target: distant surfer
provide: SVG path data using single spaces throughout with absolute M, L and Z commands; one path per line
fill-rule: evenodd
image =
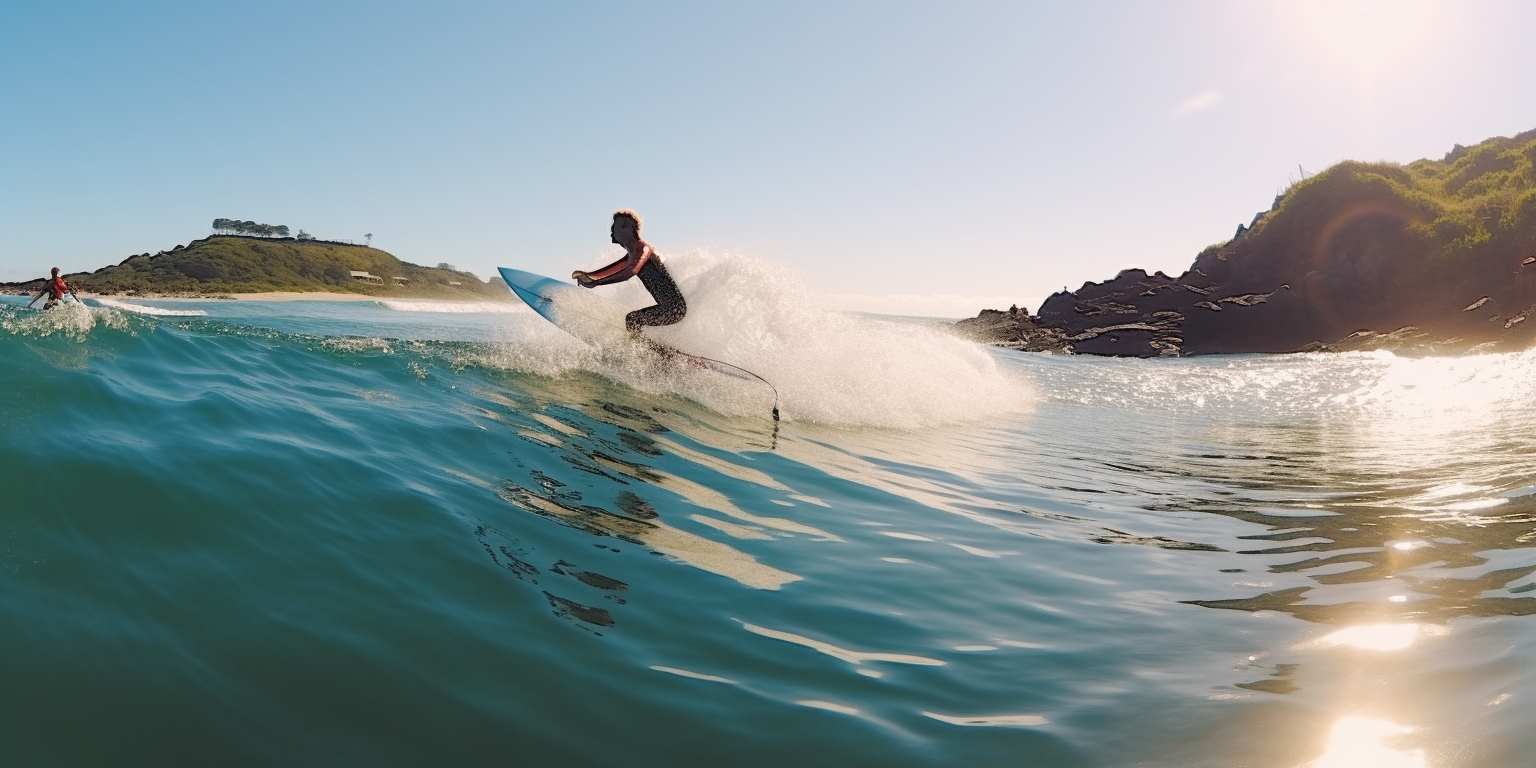
M 640 237 L 641 218 L 632 210 L 621 210 L 614 213 L 610 232 L 612 242 L 626 248 L 624 257 L 593 272 L 574 271 L 571 276 L 580 285 L 587 288 L 618 283 L 637 276 L 656 302 L 655 305 L 628 313 L 625 320 L 626 330 L 637 335 L 642 327 L 671 325 L 681 321 L 686 316 L 687 306 L 681 292 L 654 249 Z
M 46 281 L 43 291 L 30 301 L 27 307 L 30 307 L 43 297 L 49 297 L 43 306 L 44 310 L 52 309 L 58 305 L 66 295 L 73 297 L 78 304 L 79 300 L 72 287 L 60 276 L 60 270 L 57 266 L 51 269 L 51 277 Z

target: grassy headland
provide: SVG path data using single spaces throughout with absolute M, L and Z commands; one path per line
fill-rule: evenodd
M 1229 240 L 1206 248 L 1178 278 L 1129 268 L 1110 280 L 1051 295 L 1035 315 L 992 313 L 962 326 L 991 340 L 1024 347 L 1049 346 L 1096 354 L 1147 356 L 1223 352 L 1283 352 L 1310 349 L 1391 348 L 1424 352 L 1521 349 L 1536 343 L 1536 130 L 1454 149 L 1439 160 L 1423 159 L 1408 164 L 1343 162 L 1292 185 Z
M 500 281 L 484 282 L 472 274 L 443 267 L 426 267 L 403 262 L 387 252 L 367 246 L 326 241 L 227 235 L 214 235 L 155 254 L 139 254 L 93 272 L 65 275 L 77 290 L 103 294 L 179 296 L 205 296 L 265 292 L 331 292 L 392 297 L 423 297 L 471 300 L 508 299 L 510 295 Z M 40 290 L 41 280 L 8 285 L 15 289 Z M 352 272 L 366 272 L 373 278 L 359 279 Z

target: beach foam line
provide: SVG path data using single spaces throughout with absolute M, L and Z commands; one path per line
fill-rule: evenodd
M 136 314 L 152 316 L 166 316 L 183 317 L 206 316 L 208 312 L 201 310 L 186 310 L 172 309 L 143 305 L 133 304 L 112 299 L 93 296 L 93 300 L 103 306 Z
M 376 302 L 388 310 L 407 312 L 460 314 L 509 314 L 522 313 L 530 311 L 524 304 L 510 302 L 418 300 L 380 299 Z

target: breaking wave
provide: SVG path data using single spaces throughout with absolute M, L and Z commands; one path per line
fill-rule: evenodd
M 782 398 L 784 419 L 839 425 L 908 428 L 974 420 L 1029 409 L 1033 396 L 1021 377 L 1005 368 L 989 350 L 938 329 L 848 314 L 826 308 L 797 275 L 784 268 L 746 257 L 693 253 L 667 260 L 688 300 L 689 316 L 677 325 L 645 330 L 648 337 L 688 353 L 710 357 L 752 371 L 773 383 Z M 504 328 L 505 344 L 486 357 L 487 364 L 548 375 L 586 369 L 643 391 L 683 396 L 728 415 L 763 413 L 767 402 L 763 387 L 683 365 L 656 365 L 654 357 L 635 345 L 617 343 L 595 348 L 541 323 L 520 323 Z M 623 311 L 652 303 L 642 286 L 632 282 L 600 291 L 611 301 L 583 301 L 580 311 L 618 330 Z
M 190 310 L 174 309 L 131 303 L 104 297 L 93 297 L 94 301 L 102 306 L 136 314 L 151 316 L 174 317 L 200 317 L 207 316 L 207 312 L 203 310 Z
M 456 314 L 516 314 L 529 312 L 526 306 L 519 303 L 483 301 L 476 302 L 462 301 L 379 299 L 377 304 L 389 310 L 403 312 Z

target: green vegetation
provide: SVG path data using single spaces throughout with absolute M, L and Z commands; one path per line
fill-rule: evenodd
M 221 234 L 236 234 L 285 238 L 289 237 L 290 231 L 286 225 L 274 225 L 259 223 L 253 221 L 224 218 L 215 218 L 211 225 L 215 232 Z M 304 240 L 313 239 L 301 229 L 297 239 Z
M 1310 272 L 1337 273 L 1341 270 L 1383 278 L 1396 285 L 1453 277 L 1458 283 L 1468 269 L 1483 265 L 1500 265 L 1536 251 L 1536 130 L 1510 138 L 1493 138 L 1471 147 L 1457 147 L 1440 160 L 1419 160 L 1406 165 L 1346 161 L 1296 183 L 1277 198 L 1274 207 L 1256 217 L 1252 226 L 1229 242 L 1208 248 L 1195 263 L 1205 272 L 1260 283 L 1275 279 L 1297 279 Z
M 94 272 L 67 276 L 79 290 L 119 294 L 176 294 L 209 295 L 273 291 L 344 292 L 383 296 L 407 296 L 470 299 L 507 299 L 508 293 L 500 284 L 484 282 L 469 273 L 450 269 L 425 267 L 402 262 L 387 252 L 369 247 L 323 241 L 216 235 L 154 255 L 140 254 Z M 370 277 L 358 278 L 352 272 L 366 272 Z

